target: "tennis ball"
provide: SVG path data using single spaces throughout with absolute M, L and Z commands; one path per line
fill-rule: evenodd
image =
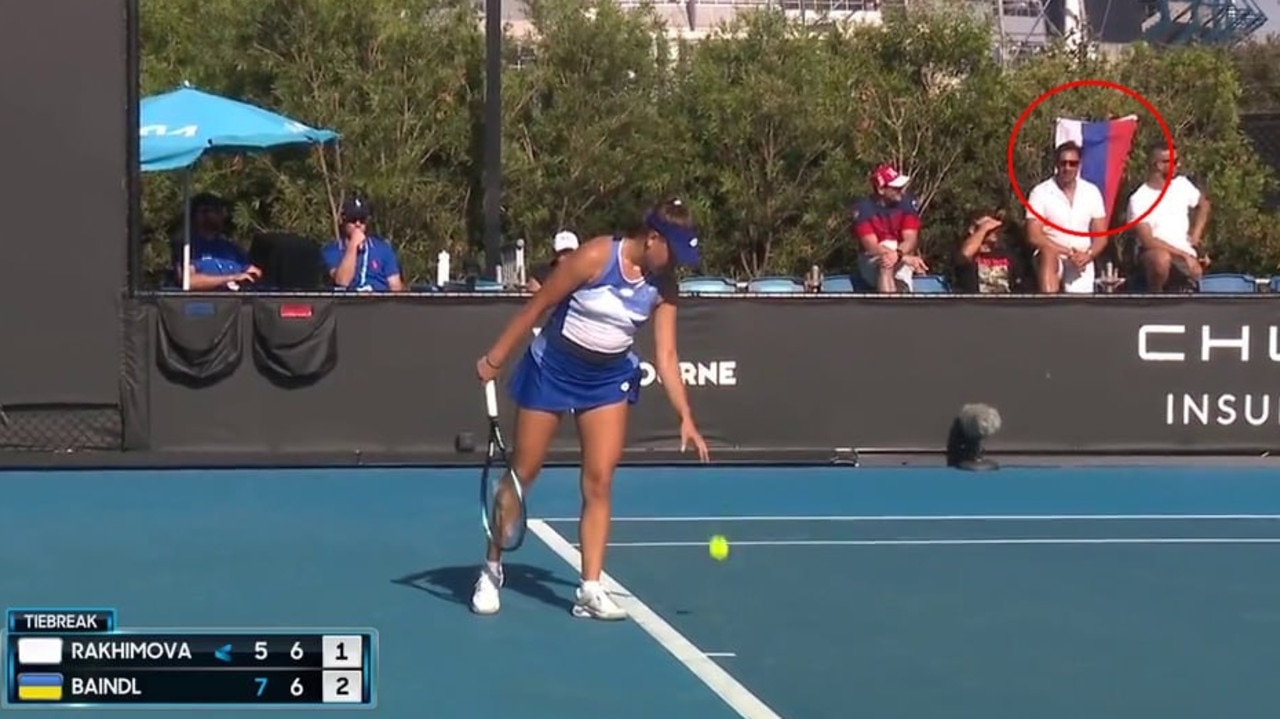
M 722 535 L 714 535 L 709 542 L 709 552 L 711 557 L 717 561 L 723 561 L 728 558 L 729 552 L 729 541 Z

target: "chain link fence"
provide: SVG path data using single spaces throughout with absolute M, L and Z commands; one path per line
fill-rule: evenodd
M 122 409 L 117 405 L 20 404 L 12 405 L 0 405 L 0 451 L 29 451 L 62 452 L 123 449 Z

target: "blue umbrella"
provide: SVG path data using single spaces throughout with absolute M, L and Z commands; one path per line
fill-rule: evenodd
M 187 291 L 190 281 L 190 167 L 207 153 L 253 153 L 289 146 L 322 144 L 337 140 L 338 134 L 329 130 L 312 128 L 300 122 L 249 104 L 200 91 L 185 84 L 176 90 L 142 99 L 140 104 L 139 155 L 143 172 L 187 169 L 184 191 L 185 200 L 182 286 Z
M 140 105 L 140 158 L 142 171 L 163 171 L 189 167 L 208 152 L 259 152 L 285 146 L 326 143 L 338 139 L 338 134 L 329 130 L 312 128 L 300 122 L 249 104 L 207 93 L 185 86 L 173 91 L 143 99 Z

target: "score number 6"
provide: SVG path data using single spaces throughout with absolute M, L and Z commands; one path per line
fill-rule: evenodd
M 255 659 L 259 661 L 263 661 L 267 659 L 269 654 L 267 641 L 259 641 L 255 643 L 254 651 Z M 290 658 L 294 661 L 300 661 L 304 656 L 304 651 L 301 646 L 301 642 L 295 642 L 292 646 L 289 653 Z

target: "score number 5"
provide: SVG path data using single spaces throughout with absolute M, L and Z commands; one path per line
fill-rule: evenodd
M 267 659 L 269 654 L 267 641 L 259 641 L 255 643 L 254 652 L 255 659 L 259 661 L 263 661 Z M 289 652 L 290 660 L 297 661 L 303 660 L 304 652 L 300 642 L 295 642 L 292 646 Z

